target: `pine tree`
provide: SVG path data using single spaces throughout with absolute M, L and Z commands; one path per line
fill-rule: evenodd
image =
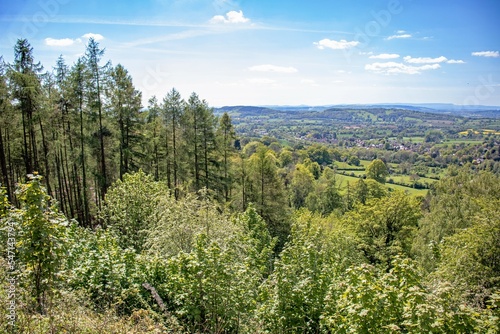
M 19 39 L 14 49 L 14 63 L 11 67 L 10 75 L 13 86 L 13 98 L 18 101 L 18 107 L 21 113 L 23 133 L 23 148 L 22 152 L 26 174 L 30 174 L 34 171 L 39 169 L 38 153 L 37 138 L 35 129 L 37 113 L 39 109 L 39 98 L 41 91 L 39 75 L 43 68 L 40 63 L 35 63 L 32 47 L 26 39 Z
M 119 133 L 119 171 L 120 179 L 123 180 L 123 175 L 129 172 L 133 163 L 132 156 L 140 156 L 139 152 L 135 151 L 133 146 L 138 140 L 137 128 L 139 121 L 139 113 L 141 106 L 141 93 L 134 88 L 131 77 L 123 66 L 119 64 L 111 72 L 111 77 L 112 83 L 108 92 L 109 96 L 111 112 L 111 117 L 118 123 Z
M 233 180 L 233 176 L 231 174 L 231 163 L 230 165 L 231 157 L 235 153 L 234 142 L 236 137 L 233 125 L 232 124 L 230 116 L 225 112 L 221 118 L 220 117 L 219 124 L 217 130 L 217 145 L 219 153 L 222 157 L 222 175 L 223 195 L 226 202 L 228 202 L 231 196 L 231 192 Z
M 163 116 L 166 132 L 165 138 L 166 160 L 167 183 L 169 188 L 174 190 L 175 199 L 179 199 L 179 188 L 180 184 L 179 173 L 179 164 L 180 166 L 179 151 L 180 121 L 183 113 L 183 106 L 185 102 L 183 101 L 179 92 L 173 88 L 165 97 L 163 100 Z
M 144 131 L 145 129 L 145 139 L 143 143 L 146 152 L 144 164 L 145 164 L 145 171 L 148 171 L 154 175 L 155 182 L 159 180 L 160 172 L 159 168 L 160 164 L 161 147 L 160 146 L 160 137 L 162 130 L 162 123 L 160 117 L 161 108 L 155 95 L 148 100 L 148 108 L 146 117 Z
M 85 97 L 87 75 L 85 61 L 83 58 L 79 58 L 70 71 L 68 77 L 68 91 L 70 104 L 73 108 L 78 121 L 78 132 L 79 150 L 78 154 L 79 170 L 81 173 L 81 182 L 82 186 L 80 195 L 82 206 L 79 210 L 83 219 L 81 223 L 85 225 L 90 225 L 89 191 L 87 176 L 87 162 L 85 145 L 87 136 L 85 132 L 85 124 L 88 123 L 84 111 L 86 104 L 86 95 Z
M 109 63 L 101 67 L 99 64 L 104 54 L 105 50 L 99 48 L 99 43 L 90 37 L 85 54 L 85 59 L 90 76 L 89 89 L 89 99 L 90 107 L 93 112 L 97 111 L 98 129 L 93 135 L 98 138 L 99 146 L 97 160 L 99 167 L 99 172 L 97 176 L 97 183 L 99 187 L 99 196 L 96 196 L 98 206 L 100 207 L 102 198 L 104 199 L 109 183 L 106 167 L 106 159 L 104 137 L 110 135 L 109 130 L 104 128 L 103 121 L 103 106 L 102 97 L 103 85 L 106 79 L 105 76 L 106 71 L 109 67 Z
M 0 146 L 0 170 L 2 174 L 2 178 L 0 180 L 1 186 L 6 189 L 6 193 L 9 199 L 12 199 L 12 191 L 10 187 L 11 183 L 9 179 L 9 174 L 7 162 L 6 145 L 4 145 L 4 133 L 3 129 L 7 130 L 7 121 L 8 110 L 10 107 L 10 102 L 8 97 L 8 93 L 5 74 L 5 67 L 2 56 L 0 58 L 0 126 Z

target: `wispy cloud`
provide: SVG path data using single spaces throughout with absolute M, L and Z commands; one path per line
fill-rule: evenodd
M 424 57 L 418 57 L 414 58 L 410 56 L 406 56 L 403 58 L 405 62 L 413 64 L 433 64 L 440 63 L 448 61 L 447 57 L 441 56 L 436 58 Z
M 365 70 L 380 74 L 392 75 L 399 74 L 411 74 L 409 75 L 419 74 L 423 71 L 431 70 L 435 70 L 440 68 L 440 64 L 430 64 L 419 66 L 413 66 L 395 62 L 388 62 L 384 63 L 377 63 L 369 64 L 365 65 Z
M 295 73 L 299 71 L 296 68 L 292 67 L 288 67 L 278 66 L 269 64 L 265 64 L 263 65 L 259 65 L 253 66 L 249 68 L 250 71 L 263 72 L 267 72 L 286 73 Z
M 499 58 L 500 56 L 500 52 L 498 51 L 482 51 L 480 52 L 472 52 L 472 56 L 489 57 L 495 58 Z
M 127 47 L 132 47 L 163 42 L 187 39 L 206 35 L 215 34 L 216 32 L 212 30 L 206 29 L 203 30 L 199 29 L 189 29 L 181 32 L 168 34 L 159 36 L 145 38 L 129 42 L 124 44 Z
M 105 37 L 100 34 L 90 33 L 86 33 L 88 34 L 84 34 L 82 37 L 89 39 L 92 38 L 96 41 L 100 41 L 104 39 L 104 38 Z
M 450 59 L 452 60 L 448 60 L 447 63 L 450 64 L 465 64 L 466 62 L 462 60 L 458 60 Z
M 360 42 L 356 41 L 352 41 L 342 40 L 338 41 L 327 39 L 323 39 L 318 42 L 314 42 L 314 46 L 315 44 L 319 49 L 323 49 L 327 48 L 337 50 L 341 50 L 348 49 L 354 47 L 356 47 Z
M 62 38 L 64 39 L 45 38 L 45 40 L 44 41 L 47 46 L 51 46 L 60 47 L 70 46 L 78 42 L 82 42 L 81 41 L 80 39 Z
M 373 59 L 395 59 L 400 57 L 400 55 L 398 54 L 381 54 L 377 55 L 372 55 L 368 58 Z
M 397 34 L 393 35 L 390 36 L 385 39 L 387 40 L 400 39 L 404 39 L 411 38 L 412 36 L 412 35 L 403 31 L 398 31 Z
M 221 15 L 217 15 L 213 17 L 210 21 L 210 23 L 217 24 L 239 24 L 246 23 L 250 22 L 250 19 L 246 18 L 241 10 L 239 11 L 229 11 L 225 16 Z

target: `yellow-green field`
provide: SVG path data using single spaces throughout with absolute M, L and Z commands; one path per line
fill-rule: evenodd
M 414 196 L 426 196 L 428 189 L 416 189 L 408 187 L 392 184 L 387 183 L 383 186 L 391 190 L 399 190 L 407 193 Z M 347 183 L 351 183 L 349 184 L 352 185 L 359 180 L 359 177 L 355 177 L 339 174 L 335 174 L 341 188 L 341 193 L 344 193 L 346 190 Z

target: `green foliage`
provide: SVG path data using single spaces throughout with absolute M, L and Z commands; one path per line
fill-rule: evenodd
M 152 176 L 148 175 L 141 171 L 133 174 L 124 174 L 123 181 L 119 180 L 115 182 L 108 192 L 104 206 L 101 212 L 105 225 L 114 230 L 119 238 L 119 243 L 122 248 L 132 247 L 139 253 L 144 247 L 149 227 L 156 221 L 160 202 L 162 197 L 169 197 L 169 191 L 163 183 L 154 181 Z
M 316 144 L 311 146 L 307 149 L 307 153 L 311 161 L 318 163 L 320 165 L 329 165 L 333 162 L 332 157 L 326 146 Z
M 332 332 L 339 333 L 468 333 L 481 331 L 479 317 L 472 309 L 462 306 L 448 304 L 441 294 L 435 294 L 424 286 L 422 276 L 413 261 L 397 257 L 393 261 L 389 272 L 379 270 L 372 266 L 364 265 L 348 269 L 345 274 L 339 281 L 332 285 L 325 302 L 325 315 L 322 322 L 325 327 Z
M 292 193 L 291 197 L 294 208 L 298 209 L 305 206 L 306 199 L 309 194 L 313 189 L 314 183 L 314 176 L 305 165 L 301 164 L 297 164 L 295 169 L 293 173 L 291 184 Z
M 249 267 L 239 261 L 239 257 L 230 249 L 223 249 L 215 242 L 210 242 L 206 235 L 199 234 L 190 253 L 182 252 L 168 261 L 168 279 L 165 283 L 168 294 L 169 304 L 174 313 L 185 325 L 189 332 L 208 332 L 212 333 L 227 332 L 240 332 L 240 324 L 255 306 L 255 296 L 258 276 L 253 272 L 254 268 Z
M 361 262 L 361 257 L 355 248 L 355 238 L 346 229 L 336 229 L 319 216 L 306 211 L 299 214 L 293 226 L 290 240 L 286 245 L 275 264 L 275 270 L 262 287 L 260 297 L 262 304 L 258 310 L 257 315 L 267 330 L 273 333 L 286 333 L 291 332 L 314 333 L 319 332 L 320 320 L 324 307 L 324 299 L 334 276 L 352 264 Z
M 245 254 L 250 265 L 259 271 L 264 279 L 272 273 L 273 267 L 274 249 L 277 243 L 277 238 L 272 237 L 269 231 L 266 223 L 258 214 L 254 207 L 251 204 L 242 216 L 238 217 L 244 228 L 242 245 L 246 245 Z
M 477 212 L 471 227 L 462 230 L 444 239 L 440 248 L 441 260 L 434 276 L 451 283 L 454 287 L 455 292 L 463 297 L 472 304 L 484 308 L 486 303 L 493 293 L 500 290 L 500 224 L 499 215 L 500 199 L 488 203 L 483 203 L 482 209 Z
M 498 214 L 498 206 L 491 205 L 497 203 L 500 196 L 500 185 L 499 178 L 490 172 L 470 173 L 464 170 L 459 171 L 450 170 L 451 175 L 437 182 L 431 194 L 430 209 L 420 223 L 419 235 L 414 241 L 413 251 L 428 271 L 434 270 L 440 259 L 440 245 L 443 239 L 471 226 L 477 221 L 482 221 L 486 213 L 491 212 L 489 208 L 493 209 L 493 216 Z
M 357 156 L 353 155 L 348 158 L 348 163 L 349 165 L 360 166 L 360 160 Z
M 443 138 L 444 140 L 444 135 L 442 131 L 436 130 L 430 130 L 428 131 L 427 131 L 424 138 L 424 142 L 429 143 L 429 142 L 436 143 L 442 142 Z
M 7 214 L 8 210 L 10 207 L 10 205 L 8 201 L 6 189 L 0 185 L 0 219 L 4 218 Z
M 58 285 L 60 279 L 59 272 L 65 252 L 65 228 L 67 221 L 65 217 L 57 212 L 56 208 L 50 205 L 50 198 L 41 184 L 41 176 L 29 175 L 30 181 L 25 184 L 21 184 L 16 192 L 22 208 L 16 211 L 11 219 L 18 223 L 16 242 L 17 254 L 21 267 L 20 273 L 23 277 L 23 283 L 31 293 L 32 301 L 37 312 L 44 313 L 46 308 L 46 304 Z
M 314 184 L 314 188 L 309 194 L 306 199 L 306 204 L 308 209 L 314 212 L 318 212 L 325 216 L 328 215 L 337 209 L 341 209 L 343 205 L 343 200 L 339 190 L 339 184 L 334 171 L 327 167 L 323 172 L 321 176 Z
M 411 249 L 411 245 L 418 221 L 421 216 L 418 200 L 401 192 L 394 192 L 390 196 L 372 200 L 365 205 L 356 206 L 354 210 L 345 214 L 342 219 L 343 223 L 355 229 L 356 233 L 362 241 L 359 247 L 364 253 L 371 263 L 376 264 L 389 265 L 393 257 L 399 254 L 409 255 Z
M 366 168 L 366 176 L 368 179 L 372 179 L 380 183 L 384 183 L 386 182 L 386 178 L 389 174 L 387 167 L 383 161 L 379 159 L 374 159 Z
M 289 225 L 287 221 L 288 215 L 288 207 L 282 182 L 279 177 L 278 172 L 277 160 L 273 151 L 264 146 L 260 146 L 255 153 L 251 155 L 248 161 L 248 197 L 248 201 L 254 204 L 257 211 L 265 220 L 273 237 L 278 237 L 279 242 L 278 246 L 282 246 L 287 238 L 289 231 Z
M 243 227 L 234 223 L 227 214 L 222 213 L 216 204 L 208 198 L 207 193 L 201 192 L 199 197 L 189 193 L 185 198 L 181 198 L 177 200 L 172 196 L 162 196 L 157 206 L 154 210 L 155 220 L 151 222 L 150 228 L 148 229 L 146 245 L 149 254 L 167 257 L 173 256 L 182 251 L 186 253 L 191 252 L 198 235 L 203 234 L 211 241 L 217 241 L 221 247 L 228 247 L 228 242 L 239 234 Z

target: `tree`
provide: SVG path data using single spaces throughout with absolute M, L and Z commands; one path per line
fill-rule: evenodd
M 466 169 L 449 168 L 447 176 L 436 183 L 430 193 L 430 210 L 420 222 L 419 235 L 414 241 L 413 252 L 421 263 L 429 272 L 434 271 L 439 262 L 441 255 L 441 245 L 444 239 L 452 236 L 456 233 L 472 227 L 478 218 L 483 220 L 485 209 L 485 203 L 495 203 L 500 197 L 500 184 L 498 176 L 489 172 L 471 173 Z
M 141 155 L 134 149 L 134 145 L 141 139 L 137 129 L 139 122 L 139 112 L 141 108 L 141 93 L 134 88 L 131 77 L 123 66 L 119 64 L 111 72 L 111 78 L 112 82 L 108 91 L 111 110 L 111 115 L 118 124 L 119 132 L 119 161 L 120 179 L 122 179 L 124 174 L 128 173 L 134 163 L 133 158 Z
M 364 253 L 367 259 L 373 264 L 380 264 L 384 267 L 389 265 L 394 257 L 400 254 L 410 256 L 413 237 L 415 233 L 418 221 L 421 217 L 421 214 L 418 200 L 407 195 L 401 192 L 397 191 L 388 196 L 368 201 L 366 205 L 357 206 L 351 211 L 345 214 L 342 218 L 342 222 L 348 226 L 353 226 L 361 240 L 359 247 Z
M 103 68 L 99 64 L 104 54 L 105 50 L 99 48 L 99 43 L 94 38 L 90 38 L 88 42 L 85 55 L 85 59 L 90 78 L 89 87 L 89 96 L 90 108 L 94 113 L 97 109 L 98 130 L 94 133 L 94 137 L 97 137 L 99 144 L 98 154 L 96 156 L 99 168 L 99 172 L 97 175 L 97 179 L 99 187 L 99 196 L 97 196 L 97 203 L 100 208 L 101 200 L 104 199 L 110 181 L 107 174 L 106 167 L 106 158 L 104 137 L 110 135 L 109 130 L 104 127 L 103 118 L 103 104 L 102 97 L 103 85 L 106 80 L 106 72 L 109 67 L 109 62 Z
M 256 209 L 263 218 L 268 222 L 270 231 L 273 237 L 278 237 L 282 246 L 288 233 L 288 228 L 286 223 L 287 209 L 286 199 L 284 195 L 283 186 L 278 174 L 277 160 L 273 151 L 264 146 L 260 146 L 254 154 L 252 154 L 248 161 L 249 169 L 248 174 L 249 186 L 250 190 L 249 194 L 250 202 L 254 203 Z
M 103 208 L 100 213 L 104 221 L 106 226 L 117 232 L 120 246 L 125 249 L 131 247 L 139 253 L 143 250 L 149 228 L 157 218 L 155 214 L 158 212 L 160 199 L 165 196 L 169 196 L 168 189 L 161 183 L 152 179 L 154 178 L 141 171 L 133 174 L 125 174 L 121 180 L 117 180 L 110 188 Z
M 16 44 L 14 51 L 14 63 L 9 73 L 13 84 L 13 96 L 18 102 L 18 107 L 21 113 L 23 129 L 23 156 L 26 174 L 29 174 L 36 170 L 39 170 L 38 151 L 37 140 L 35 128 L 37 113 L 39 109 L 39 97 L 41 93 L 41 85 L 38 75 L 43 68 L 41 64 L 34 61 L 33 49 L 26 39 L 19 39 Z
M 362 256 L 356 248 L 356 240 L 352 232 L 347 229 L 331 224 L 319 215 L 311 213 L 305 210 L 297 212 L 293 222 L 291 236 L 274 265 L 275 269 L 268 279 L 260 286 L 262 303 L 257 312 L 258 319 L 263 319 L 263 328 L 272 333 L 320 333 L 320 320 L 325 316 L 324 312 L 325 300 L 330 285 L 335 286 L 334 281 L 336 276 L 345 271 L 350 265 L 363 263 Z
M 222 155 L 222 165 L 223 173 L 222 177 L 223 189 L 223 193 L 225 201 L 228 202 L 230 198 L 233 180 L 233 177 L 231 171 L 230 156 L 235 152 L 234 143 L 236 137 L 234 128 L 232 124 L 230 116 L 225 112 L 221 118 L 220 117 L 219 124 L 217 130 L 217 146 L 219 151 Z
M 160 163 L 161 147 L 160 143 L 162 130 L 162 122 L 160 116 L 161 108 L 155 95 L 148 100 L 148 109 L 144 128 L 144 139 L 143 143 L 145 152 L 144 170 L 145 170 L 153 174 L 156 181 L 158 181 L 160 176 Z
M 7 117 L 8 109 L 10 109 L 10 102 L 8 98 L 8 94 L 5 73 L 5 67 L 2 56 L 0 59 L 0 123 L 2 128 L 7 129 Z M 4 134 L 2 130 L 0 130 L 0 170 L 2 174 L 2 178 L 0 180 L 0 184 L 5 187 L 8 198 L 12 198 L 11 193 L 12 193 L 11 184 L 9 177 L 9 172 L 7 166 L 7 160 L 6 147 L 4 144 Z
M 469 228 L 463 229 L 452 235 L 443 239 L 440 249 L 440 261 L 435 274 L 439 278 L 452 284 L 454 291 L 459 297 L 480 308 L 487 308 L 487 302 L 495 292 L 500 291 L 500 222 L 498 218 L 500 213 L 500 199 L 489 202 L 478 201 L 482 209 L 475 214 L 474 220 Z
M 330 153 L 324 145 L 314 144 L 307 149 L 307 153 L 312 162 L 316 162 L 320 165 L 328 165 L 332 163 L 333 161 L 332 157 Z
M 215 152 L 216 150 L 216 139 L 215 134 L 216 120 L 212 111 L 205 100 L 200 100 L 196 93 L 192 93 L 186 105 L 182 116 L 183 142 L 183 146 L 186 154 L 184 156 L 185 168 L 191 170 L 191 175 L 194 179 L 194 190 L 197 191 L 203 187 L 214 190 L 219 187 L 219 182 L 216 171 L 218 163 Z
M 294 208 L 298 209 L 306 205 L 306 199 L 309 194 L 313 189 L 314 183 L 314 178 L 313 174 L 309 171 L 305 165 L 301 164 L 297 164 L 295 169 L 293 173 L 291 184 L 291 194 L 292 204 Z
M 309 209 L 314 212 L 318 212 L 325 216 L 329 215 L 331 213 L 336 209 L 342 208 L 343 204 L 343 200 L 340 194 L 338 181 L 335 172 L 331 169 L 327 167 L 323 172 L 318 180 L 314 184 L 314 190 L 306 197 L 306 204 Z
M 470 307 L 451 302 L 446 294 L 439 291 L 432 291 L 425 286 L 425 281 L 415 262 L 401 257 L 396 257 L 391 263 L 391 270 L 385 271 L 365 264 L 349 268 L 336 283 L 331 285 L 325 301 L 322 323 L 329 332 L 336 333 L 437 333 L 470 333 L 485 332 L 488 325 L 484 326 L 478 319 L 478 313 Z
M 386 181 L 386 177 L 390 175 L 389 174 L 387 167 L 383 161 L 379 159 L 375 159 L 367 166 L 366 171 L 366 176 L 368 179 L 372 179 L 380 183 L 385 183 Z
M 443 132 L 438 130 L 431 130 L 427 131 L 424 138 L 424 142 L 429 143 L 439 143 L 443 140 L 444 136 Z
M 84 219 L 79 222 L 85 225 L 90 225 L 91 217 L 90 218 L 89 197 L 89 193 L 87 177 L 87 161 L 85 146 L 86 141 L 85 126 L 87 119 L 84 114 L 85 98 L 85 88 L 87 76 L 84 59 L 80 57 L 70 70 L 68 77 L 69 102 L 75 109 L 78 119 L 78 131 L 79 150 L 78 157 L 81 173 L 81 185 L 82 183 L 80 199 L 81 197 L 81 215 Z
M 29 175 L 30 181 L 26 184 L 22 184 L 16 192 L 21 203 L 21 209 L 18 214 L 19 233 L 18 249 L 20 262 L 25 265 L 24 274 L 27 280 L 26 284 L 34 299 L 36 311 L 42 314 L 46 311 L 48 300 L 53 293 L 59 278 L 58 272 L 64 255 L 66 218 L 57 212 L 55 208 L 50 206 L 50 198 L 41 184 L 41 176 Z
M 182 100 L 179 92 L 173 88 L 165 97 L 163 100 L 163 107 L 162 112 L 166 131 L 165 136 L 166 167 L 167 181 L 169 188 L 174 189 L 175 198 L 179 198 L 179 191 L 178 187 L 180 186 L 179 173 L 179 166 L 180 162 L 178 149 L 179 151 L 180 122 L 183 111 L 183 106 L 185 102 Z

